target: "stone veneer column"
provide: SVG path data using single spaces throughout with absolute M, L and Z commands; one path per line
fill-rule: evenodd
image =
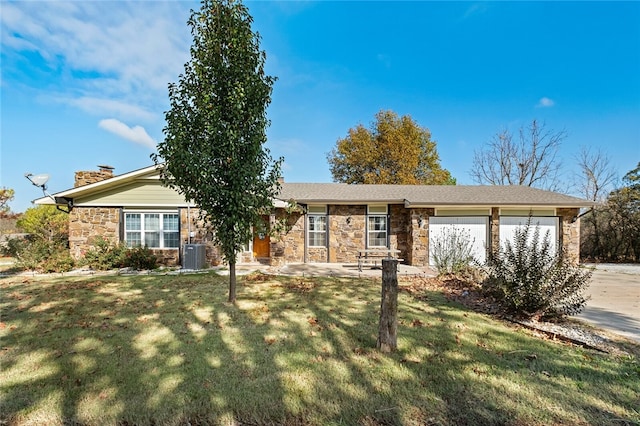
M 299 212 L 293 212 L 289 213 L 284 209 L 277 209 L 274 220 L 279 222 L 285 226 L 279 234 L 271 238 L 270 256 L 272 265 L 281 265 L 287 263 L 300 262 L 304 262 L 304 224 L 305 216 Z
M 407 231 L 410 222 L 409 211 L 402 205 L 390 205 L 390 227 L 389 232 L 390 248 L 400 250 L 401 252 L 398 257 L 404 259 L 408 262 L 409 253 L 408 246 L 408 238 Z
M 492 253 L 497 253 L 500 248 L 500 209 L 497 207 L 491 208 L 490 229 L 490 234 L 489 232 L 490 239 L 490 251 L 489 256 Z
M 563 249 L 570 260 L 575 263 L 579 263 L 580 257 L 580 219 L 574 220 L 579 214 L 579 208 L 557 208 L 556 213 L 559 217 L 560 222 L 559 231 L 559 236 Z
M 329 224 L 328 228 L 329 236 L 329 262 L 334 263 L 338 262 L 343 263 L 349 263 L 357 261 L 358 250 L 366 248 L 366 206 L 359 205 L 329 205 Z
M 414 266 L 428 266 L 429 262 L 429 217 L 435 215 L 435 210 L 431 208 L 410 209 L 410 220 L 408 224 L 408 236 L 407 263 Z

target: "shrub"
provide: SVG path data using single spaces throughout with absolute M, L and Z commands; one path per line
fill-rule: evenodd
M 74 261 L 71 257 L 66 246 L 60 242 L 44 240 L 40 238 L 13 239 L 11 245 L 11 249 L 15 254 L 17 268 L 41 272 L 66 272 L 72 270 L 75 265 Z
M 53 272 L 66 272 L 70 271 L 74 268 L 75 264 L 74 259 L 70 255 L 67 249 L 63 250 L 57 250 L 52 253 L 41 263 L 39 267 L 39 271 L 46 273 Z
M 0 251 L 3 256 L 17 257 L 19 252 L 27 243 L 25 237 L 18 237 L 8 238 L 4 244 L 0 245 Z
M 125 255 L 128 249 L 125 244 L 120 244 L 114 245 L 102 237 L 96 237 L 93 242 L 93 247 L 85 253 L 84 258 L 82 263 L 94 270 L 107 270 L 124 267 L 125 265 Z
M 530 318 L 535 316 L 548 317 L 577 314 L 584 308 L 587 300 L 584 294 L 591 277 L 591 271 L 584 270 L 567 258 L 560 247 L 556 252 L 550 242 L 549 233 L 541 241 L 539 227 L 536 226 L 532 234 L 532 227 L 530 222 L 516 230 L 513 244 L 507 241 L 498 253 L 492 253 L 486 266 L 487 277 L 482 285 L 484 291 L 493 296 L 506 313 L 521 317 Z
M 157 268 L 157 258 L 149 248 L 140 246 L 129 249 L 124 243 L 115 245 L 102 237 L 96 237 L 93 242 L 93 247 L 85 254 L 83 263 L 93 269 L 98 270 L 106 270 L 127 267 L 139 270 Z
M 157 258 L 148 247 L 138 246 L 138 247 L 132 248 L 127 251 L 124 260 L 124 266 L 132 268 L 136 270 L 142 270 L 157 269 Z
M 472 253 L 474 240 L 470 236 L 469 232 L 463 229 L 452 226 L 445 230 L 442 236 L 434 238 L 430 249 L 436 269 L 440 275 L 451 273 L 459 274 L 468 270 L 474 261 Z

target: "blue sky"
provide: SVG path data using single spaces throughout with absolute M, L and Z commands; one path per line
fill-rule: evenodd
M 568 132 L 560 153 L 568 183 L 571 179 L 580 146 L 604 151 L 621 177 L 640 162 L 640 2 L 293 2 L 246 1 L 267 55 L 266 72 L 277 77 L 269 113 L 268 145 L 274 157 L 285 156 L 284 177 L 287 182 L 331 182 L 326 155 L 352 126 L 370 124 L 376 112 L 383 109 L 411 115 L 419 125 L 430 129 L 443 165 L 462 184 L 474 184 L 469 174 L 474 153 L 505 127 L 515 133 L 534 119 L 545 123 L 547 129 Z M 42 193 L 24 178 L 25 172 L 50 174 L 49 193 L 72 188 L 74 171 L 95 169 L 98 164 L 112 165 L 117 175 L 150 165 L 156 142 L 163 139 L 164 113 L 168 107 L 167 84 L 176 81 L 189 57 L 191 38 L 186 22 L 192 8 L 199 9 L 198 1 L 145 1 L 9 2 L 1 0 L 1 57 L 0 186 L 14 188 L 17 197 L 9 204 L 15 212 L 23 211 Z

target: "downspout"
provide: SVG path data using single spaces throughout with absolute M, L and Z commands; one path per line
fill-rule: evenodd
M 327 205 L 327 222 L 326 227 L 327 227 L 326 231 L 325 242 L 327 248 L 326 251 L 326 262 L 329 263 L 330 261 L 330 222 L 331 218 L 330 211 L 329 207 L 331 206 Z
M 389 203 L 387 206 L 387 217 L 386 221 L 387 221 L 386 225 L 387 229 L 387 239 L 386 244 L 388 249 L 391 249 L 391 206 Z
M 303 249 L 303 263 L 307 264 L 308 258 L 307 252 L 308 250 L 308 231 L 307 233 L 308 226 L 307 221 L 308 223 L 308 212 L 306 204 L 304 207 L 303 232 L 303 242 L 304 240 Z
M 187 208 L 187 220 L 188 240 L 188 244 L 191 244 L 191 223 L 190 210 L 190 206 L 188 203 Z

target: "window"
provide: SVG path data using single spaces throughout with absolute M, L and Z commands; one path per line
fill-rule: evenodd
M 367 227 L 367 243 L 368 247 L 387 247 L 387 205 L 373 205 L 368 206 Z
M 327 225 L 326 206 L 308 206 L 308 245 L 311 247 L 326 247 Z
M 141 213 L 125 213 L 125 239 L 127 246 L 131 247 L 140 246 L 145 246 L 149 248 L 179 248 L 179 215 L 176 213 Z

